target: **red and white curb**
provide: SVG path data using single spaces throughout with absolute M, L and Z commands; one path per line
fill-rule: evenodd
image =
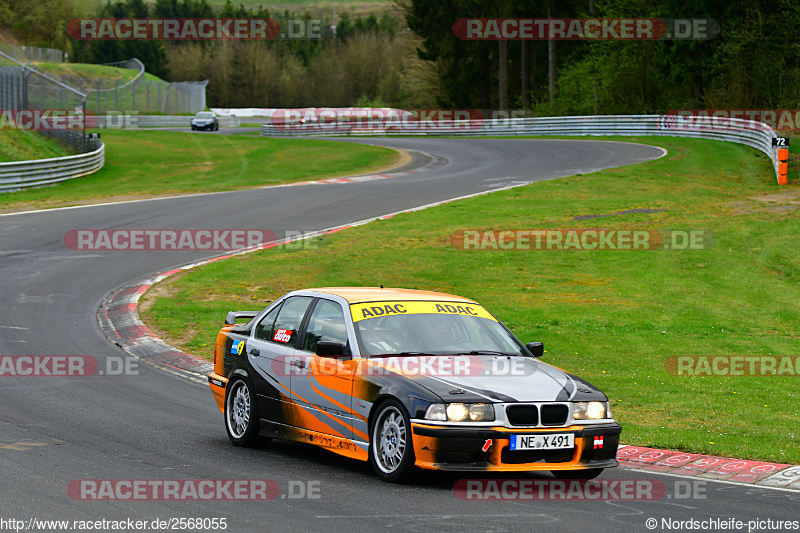
M 694 477 L 736 483 L 800 490 L 800 466 L 749 460 L 745 460 L 636 446 L 621 445 L 616 455 L 621 467 L 643 471 L 664 473 L 684 477 Z

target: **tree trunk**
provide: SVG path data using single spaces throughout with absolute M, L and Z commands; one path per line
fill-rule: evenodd
M 530 107 L 529 81 L 530 75 L 530 71 L 528 55 L 528 46 L 526 40 L 521 40 L 521 83 L 522 105 L 524 111 L 527 111 Z
M 508 54 L 507 41 L 502 38 L 499 42 L 499 49 L 498 60 L 499 64 L 498 79 L 498 90 L 499 94 L 498 101 L 498 107 L 500 111 L 506 111 L 508 107 L 507 99 L 508 97 Z M 501 19 L 504 14 L 504 4 L 501 0 L 499 7 L 499 15 Z
M 552 108 L 554 102 L 554 98 L 556 87 L 557 64 L 556 41 L 551 38 L 548 38 L 548 69 L 549 91 L 549 102 Z M 548 8 L 547 13 L 548 19 L 552 19 L 555 9 L 555 0 L 548 0 Z

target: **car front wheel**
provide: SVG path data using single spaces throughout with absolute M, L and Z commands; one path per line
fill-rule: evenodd
M 402 404 L 393 398 L 380 406 L 373 420 L 371 431 L 369 461 L 378 476 L 385 481 L 392 482 L 399 482 L 407 479 L 415 463 L 411 431 L 408 414 Z
M 224 413 L 227 433 L 232 443 L 237 446 L 253 446 L 259 441 L 259 415 L 254 392 L 248 381 L 240 376 L 230 381 L 227 387 Z

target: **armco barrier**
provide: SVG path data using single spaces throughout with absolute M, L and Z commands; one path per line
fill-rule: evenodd
M 28 188 L 40 187 L 54 184 L 69 179 L 80 177 L 94 172 L 100 169 L 104 163 L 104 152 L 105 146 L 101 143 L 99 148 L 94 151 L 82 154 L 56 158 L 27 161 L 0 163 L 0 192 L 13 192 Z
M 113 114 L 112 113 L 97 115 L 97 127 L 105 129 L 126 129 L 149 128 L 170 128 L 181 127 L 190 128 L 192 119 L 194 115 L 131 115 Z M 240 117 L 232 116 L 228 117 L 218 117 L 219 125 L 224 128 L 233 127 L 238 127 L 241 122 Z
M 343 121 L 324 119 L 290 123 L 283 123 L 276 119 L 262 125 L 261 136 L 378 135 L 399 135 L 494 136 L 550 135 L 577 136 L 600 135 L 641 136 L 668 136 L 700 138 L 732 142 L 747 145 L 763 152 L 772 160 L 777 177 L 779 168 L 778 150 L 771 145 L 776 133 L 769 125 L 751 120 L 694 116 L 660 115 L 625 115 L 550 117 L 448 121 L 403 121 L 401 117 L 380 116 L 358 120 L 348 118 Z

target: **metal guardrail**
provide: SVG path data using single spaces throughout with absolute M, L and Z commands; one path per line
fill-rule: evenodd
M 62 181 L 90 174 L 98 170 L 103 166 L 105 147 L 101 142 L 99 148 L 91 152 L 87 153 L 57 158 L 14 162 L 0 163 L 0 192 L 15 192 L 23 189 L 41 187 L 55 184 Z
M 447 121 L 403 121 L 402 117 L 386 118 L 365 118 L 361 120 L 332 121 L 314 121 L 283 123 L 275 119 L 261 127 L 261 135 L 286 137 L 307 136 L 378 135 L 397 136 L 420 135 L 473 136 L 538 136 L 542 135 L 581 136 L 617 135 L 624 136 L 667 136 L 700 138 L 733 142 L 750 146 L 766 154 L 772 160 L 777 176 L 778 172 L 778 152 L 772 145 L 772 139 L 777 136 L 769 125 L 751 120 L 707 117 L 666 115 L 610 115 L 606 116 L 583 116 Z
M 183 127 L 190 128 L 193 115 L 166 115 L 162 116 L 156 115 L 134 115 L 106 114 L 97 116 L 97 127 L 107 129 L 125 129 L 148 128 L 175 127 Z M 228 128 L 231 127 L 238 127 L 241 123 L 240 117 L 231 116 L 233 117 L 218 117 L 220 127 Z

